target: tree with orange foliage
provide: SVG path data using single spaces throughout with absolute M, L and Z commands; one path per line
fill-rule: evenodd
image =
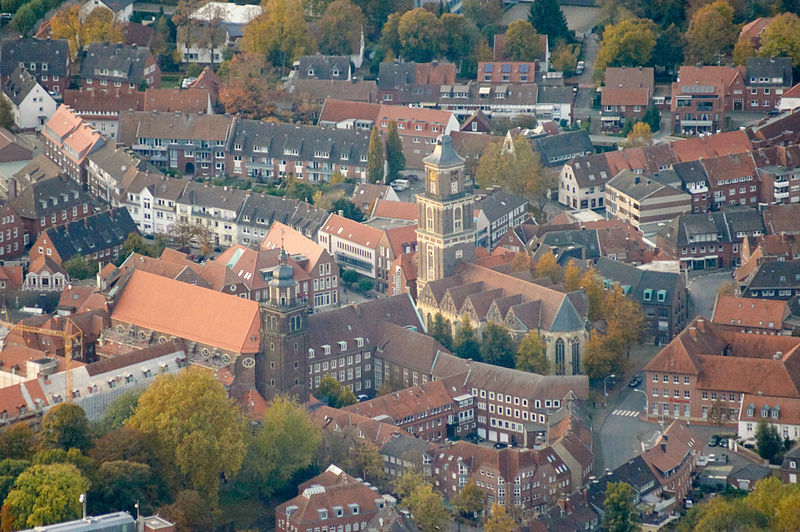
M 276 110 L 274 103 L 275 99 L 271 97 L 275 91 L 275 87 L 272 81 L 274 74 L 263 55 L 255 53 L 241 53 L 236 55 L 228 62 L 226 72 L 220 92 L 220 101 L 225 106 L 226 112 L 250 119 L 261 119 L 274 114 Z

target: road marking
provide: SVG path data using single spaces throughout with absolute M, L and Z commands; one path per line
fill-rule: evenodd
M 636 417 L 640 415 L 640 411 L 633 411 L 617 409 L 612 412 L 612 416 L 613 415 L 628 417 Z

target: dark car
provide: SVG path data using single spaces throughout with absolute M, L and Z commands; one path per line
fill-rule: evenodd
M 499 442 L 498 442 L 494 444 L 494 448 L 497 449 L 503 449 L 508 447 L 508 444 Z
M 630 381 L 629 383 L 629 387 L 634 388 L 641 384 L 644 378 L 640 375 L 635 375 Z
M 710 440 L 708 444 L 709 447 L 715 447 L 719 444 L 720 440 L 720 436 L 718 435 L 713 435 Z

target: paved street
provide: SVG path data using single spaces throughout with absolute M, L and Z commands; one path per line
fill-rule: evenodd
M 642 421 L 638 416 L 644 412 L 646 406 L 644 391 L 627 388 L 627 382 L 618 382 L 616 386 L 625 388 L 619 391 L 619 395 L 609 397 L 610 402 L 605 420 L 595 434 L 596 450 L 595 473 L 600 474 L 605 468 L 613 470 L 651 446 L 660 433 L 661 427 L 657 424 L 653 424 Z
M 688 289 L 692 300 L 693 306 L 690 313 L 691 318 L 699 314 L 710 319 L 718 290 L 723 283 L 731 280 L 731 269 L 718 270 L 693 272 L 689 273 Z

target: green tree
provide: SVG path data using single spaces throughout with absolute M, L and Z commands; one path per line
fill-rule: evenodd
M 358 281 L 358 274 L 355 270 L 343 269 L 340 274 L 341 280 L 347 284 L 351 284 Z
M 687 60 L 693 63 L 707 63 L 729 52 L 733 47 L 738 35 L 738 28 L 733 22 L 734 10 L 726 0 L 718 0 L 701 8 L 692 16 L 686 35 L 686 52 Z
M 507 514 L 505 507 L 493 502 L 491 510 L 491 516 L 487 520 L 484 527 L 484 532 L 511 532 L 514 528 L 514 521 L 512 517 Z
M 30 460 L 38 448 L 38 442 L 36 436 L 27 423 L 21 422 L 12 425 L 4 429 L 0 435 L 0 458 L 5 459 Z
M 656 107 L 651 105 L 646 110 L 642 118 L 642 121 L 647 124 L 648 124 L 652 133 L 658 132 L 660 128 L 661 118 L 661 114 Z
M 734 63 L 737 65 L 745 65 L 748 58 L 755 57 L 758 55 L 754 45 L 752 39 L 746 36 L 741 36 L 734 46 L 732 55 Z
M 475 331 L 468 317 L 464 316 L 458 326 L 455 333 L 454 344 L 455 354 L 460 357 L 465 359 L 469 358 L 477 361 L 481 361 L 480 350 L 480 343 L 476 340 Z
M 473 62 L 477 51 L 478 42 L 483 38 L 473 21 L 461 15 L 450 13 L 445 13 L 440 18 L 443 29 L 443 33 L 441 46 L 441 50 L 445 57 L 456 65 L 463 75 L 465 70 L 464 61 L 471 58 Z
M 270 403 L 261 427 L 251 438 L 248 452 L 242 474 L 245 481 L 264 498 L 269 498 L 278 490 L 283 488 L 297 471 L 311 464 L 321 440 L 320 431 L 308 420 L 305 410 L 294 401 L 286 397 L 278 396 Z
M 87 479 L 92 479 L 96 473 L 97 465 L 95 461 L 81 453 L 82 452 L 74 447 L 68 450 L 60 449 L 45 449 L 41 450 L 34 455 L 31 462 L 35 465 L 68 464 L 74 465 Z
M 543 175 L 538 155 L 533 152 L 530 141 L 522 135 L 518 135 L 509 142 L 495 142 L 488 145 L 481 156 L 475 174 L 475 179 L 481 188 L 487 188 L 494 185 L 500 186 L 512 193 L 529 198 L 538 198 L 543 197 L 548 184 Z
M 367 165 L 368 177 L 370 183 L 383 183 L 384 175 L 384 161 L 383 142 L 377 127 L 373 127 L 370 136 L 368 151 Z
M 601 79 L 607 66 L 623 66 L 634 67 L 647 64 L 650 59 L 656 43 L 655 25 L 652 21 L 645 19 L 625 19 L 618 23 L 606 27 L 603 34 L 595 65 L 596 78 Z
M 531 331 L 521 340 L 516 352 L 516 369 L 528 372 L 542 374 L 547 374 L 551 371 L 551 366 L 546 354 L 546 345 L 539 335 L 536 331 Z
M 605 377 L 620 370 L 623 365 L 623 358 L 621 350 L 611 342 L 607 342 L 605 337 L 601 336 L 596 330 L 593 330 L 589 340 L 584 344 L 582 361 L 584 373 L 591 379 L 600 379 Z
M 756 428 L 755 437 L 756 446 L 758 454 L 763 458 L 770 461 L 774 460 L 777 454 L 781 451 L 782 445 L 781 439 L 776 427 L 763 418 L 759 420 Z
M 240 470 L 245 451 L 243 418 L 235 402 L 229 399 L 223 386 L 210 372 L 197 368 L 188 368 L 177 375 L 164 374 L 158 377 L 141 396 L 134 414 L 125 422 L 125 426 L 139 430 L 154 437 L 165 452 L 174 459 L 174 463 L 195 488 L 202 493 L 211 507 L 216 507 L 220 477 L 231 478 Z
M 453 509 L 453 513 L 456 520 L 460 522 L 467 520 L 475 520 L 480 512 L 483 508 L 483 492 L 478 488 L 474 482 L 470 481 L 450 500 Z
M 398 131 L 396 122 L 393 120 L 389 120 L 386 142 L 386 159 L 388 167 L 388 180 L 391 181 L 400 177 L 400 172 L 405 169 L 405 157 L 403 153 L 403 146 Z
M 41 438 L 44 445 L 51 449 L 61 449 L 66 450 L 73 448 L 85 451 L 91 446 L 92 442 L 89 425 L 85 412 L 81 407 L 70 403 L 59 403 L 48 411 L 42 421 Z
M 490 322 L 484 327 L 481 348 L 481 356 L 483 361 L 487 363 L 509 368 L 514 368 L 514 346 L 512 338 L 510 334 L 506 328 L 494 322 Z
M 316 398 L 334 408 L 341 408 L 356 403 L 357 399 L 351 390 L 347 387 L 342 386 L 336 379 L 329 374 L 325 374 L 322 379 L 319 386 L 315 390 L 314 394 Z
M 655 46 L 652 52 L 650 63 L 654 66 L 661 66 L 670 70 L 683 63 L 685 45 L 682 31 L 675 24 L 671 24 L 658 33 Z
M 387 479 L 383 469 L 383 460 L 376 446 L 371 442 L 360 437 L 355 428 L 345 428 L 339 431 L 323 431 L 321 443 L 316 453 L 316 463 L 320 469 L 324 469 L 330 464 L 335 464 L 354 477 L 362 478 L 374 485 L 384 486 Z
M 400 16 L 413 7 L 411 0 L 354 0 L 354 3 L 360 7 L 364 13 L 367 23 L 366 30 L 369 36 L 375 39 L 379 36 L 380 32 L 387 20 L 395 13 Z
M 433 318 L 433 321 L 429 329 L 429 335 L 432 337 L 446 348 L 451 351 L 453 350 L 452 328 L 447 322 L 441 313 L 437 312 Z
M 639 519 L 634 506 L 634 500 L 635 494 L 633 489 L 629 484 L 622 482 L 612 482 L 607 485 L 606 494 L 604 502 L 604 512 L 603 527 L 610 532 L 633 532 L 638 530 L 638 524 Z
M 394 59 L 399 58 L 402 52 L 402 44 L 399 33 L 399 27 L 402 16 L 400 13 L 392 13 L 388 18 L 384 24 L 380 39 L 380 45 L 386 53 L 388 59 Z
M 427 9 L 417 8 L 403 14 L 398 24 L 398 34 L 402 49 L 402 55 L 407 61 L 428 62 L 437 57 L 440 51 L 443 29 L 441 21 Z
M 122 427 L 125 421 L 134 413 L 143 390 L 130 390 L 116 398 L 109 408 L 104 412 L 98 425 L 100 432 L 103 433 Z
M 72 280 L 81 280 L 90 278 L 96 273 L 96 265 L 89 257 L 78 254 L 63 262 L 62 265 Z
M 505 36 L 505 42 L 504 53 L 511 59 L 515 61 L 532 61 L 542 58 L 545 52 L 541 36 L 529 21 L 517 20 L 510 24 Z
M 533 26 L 539 34 L 547 35 L 553 44 L 560 40 L 568 40 L 570 36 L 567 24 L 566 18 L 557 0 L 537 0 L 531 4 L 528 16 L 528 20 Z
M 759 50 L 759 55 L 766 57 L 787 56 L 792 58 L 792 64 L 796 69 L 800 64 L 800 17 L 794 13 L 783 13 L 774 17 L 761 36 L 762 47 Z
M 82 509 L 79 497 L 89 489 L 89 482 L 73 464 L 53 464 L 51 465 L 35 465 L 20 474 L 4 502 L 4 515 L 9 515 L 13 520 L 12 529 L 20 529 L 52 524 L 81 518 Z
M 334 0 L 327 8 L 319 24 L 319 48 L 321 53 L 333 55 L 350 55 L 358 50 L 361 33 L 365 23 L 365 19 L 363 13 L 359 7 L 353 4 L 348 0 Z
M 307 25 L 303 16 L 303 9 L 300 0 L 266 0 L 266 4 L 262 14 L 248 24 L 245 28 L 241 47 L 243 51 L 258 53 L 265 56 L 276 66 L 287 67 L 295 59 L 301 55 L 313 53 L 316 47 L 309 33 Z
M 21 473 L 30 467 L 31 463 L 29 460 L 5 459 L 0 462 L 0 499 L 4 500 L 13 487 L 16 480 Z M 2 520 L 2 515 L 0 515 L 0 520 Z
M 10 101 L 4 96 L 0 98 L 0 127 L 10 130 L 14 130 L 16 124 L 14 119 L 13 110 Z
M 748 505 L 745 500 L 728 500 L 722 497 L 713 498 L 708 504 L 703 504 L 698 511 L 700 515 L 693 530 L 697 532 L 740 531 L 761 531 L 769 529 L 767 516 Z
M 365 218 L 364 214 L 351 200 L 344 198 L 340 198 L 334 201 L 330 209 L 330 212 L 335 213 L 341 212 L 344 217 L 361 223 Z
M 98 470 L 88 497 L 90 513 L 95 515 L 118 511 L 125 511 L 135 515 L 137 502 L 143 512 L 153 512 L 158 505 L 157 495 L 152 488 L 152 473 L 150 467 L 144 464 L 126 461 L 112 461 L 103 463 Z
M 433 490 L 433 486 L 426 482 L 417 485 L 413 491 L 403 500 L 404 505 L 409 509 L 414 516 L 418 526 L 424 532 L 433 532 L 445 529 L 449 520 L 449 514 L 444 505 L 443 498 Z

